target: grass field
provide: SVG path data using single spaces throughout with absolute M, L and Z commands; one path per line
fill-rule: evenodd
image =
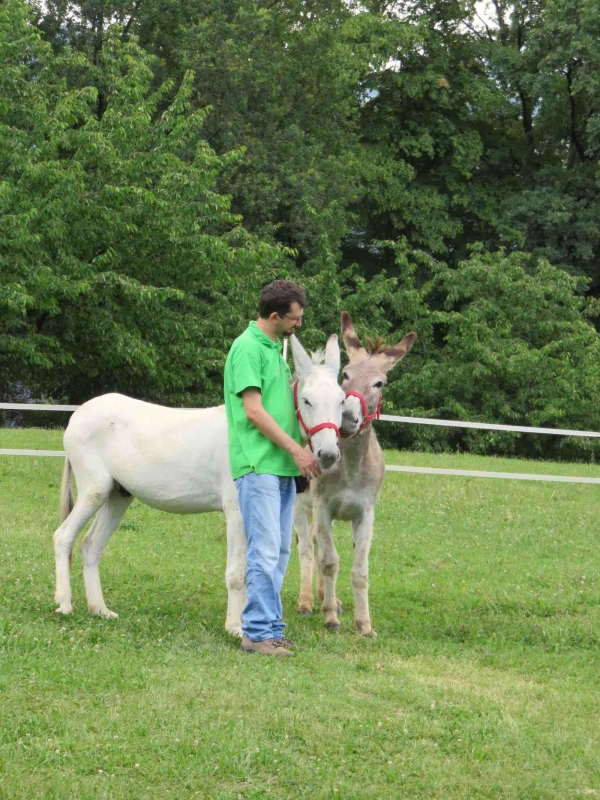
M 289 633 L 304 649 L 288 660 L 244 656 L 223 630 L 226 602 L 224 583 L 225 527 L 222 514 L 176 517 L 134 503 L 112 540 L 101 564 L 105 600 L 121 617 L 111 622 L 87 616 L 78 550 L 73 558 L 74 614 L 67 618 L 54 614 L 52 534 L 56 526 L 62 459 L 0 456 L 0 800 L 90 798 L 352 798 L 518 799 L 600 797 L 599 564 L 600 487 L 389 474 L 379 502 L 371 562 L 371 603 L 378 640 L 361 640 L 353 631 L 349 575 L 352 547 L 347 524 L 335 524 L 341 559 L 339 592 L 346 609 L 340 636 L 324 631 L 319 614 L 310 619 L 294 615 L 299 561 L 294 553 L 284 588 Z M 388 463 L 600 476 L 600 467 L 388 452 Z M 0 430 L 0 447 L 62 449 L 59 431 Z

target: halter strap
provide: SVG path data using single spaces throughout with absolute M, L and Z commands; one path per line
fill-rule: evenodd
M 358 398 L 361 404 L 361 409 L 363 417 L 362 423 L 358 430 L 348 438 L 353 438 L 363 431 L 366 426 L 371 422 L 380 418 L 382 406 L 382 396 L 379 397 L 376 409 L 373 413 L 369 414 L 366 402 L 364 396 L 358 392 L 354 391 L 350 391 L 346 393 L 346 397 L 353 396 Z
M 299 406 L 298 397 L 298 387 L 299 381 L 297 380 L 293 385 L 293 394 L 296 416 L 299 422 L 306 434 L 310 449 L 314 452 L 312 444 L 311 437 L 317 432 L 323 429 L 331 428 L 335 431 L 338 439 L 340 438 L 340 429 L 332 422 L 323 422 L 309 429 L 304 420 Z

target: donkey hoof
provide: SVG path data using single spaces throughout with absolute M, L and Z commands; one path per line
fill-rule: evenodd
M 237 638 L 243 638 L 243 634 L 242 631 L 241 626 L 238 622 L 238 624 L 229 624 L 225 626 L 226 630 L 228 634 Z
M 298 614 L 302 616 L 308 617 L 312 617 L 313 613 L 310 609 L 304 608 L 299 608 L 298 610 Z
M 337 615 L 340 616 L 344 614 L 342 603 L 341 601 L 337 600 Z
M 378 635 L 371 627 L 362 627 L 357 626 L 357 633 L 361 636 L 367 638 L 376 639 Z
M 90 608 L 89 610 L 92 615 L 105 619 L 116 619 L 119 615 L 116 613 L 111 611 L 106 607 L 101 608 L 95 608 L 97 609 Z
M 329 631 L 335 633 L 339 633 L 340 631 L 340 623 L 338 622 L 329 622 L 325 624 L 325 626 Z
M 68 614 L 72 613 L 72 604 L 70 603 L 62 602 L 59 606 L 55 611 L 55 613 L 60 614 L 68 615 Z

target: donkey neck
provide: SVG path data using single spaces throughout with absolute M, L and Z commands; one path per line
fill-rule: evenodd
M 372 446 L 377 444 L 377 438 L 372 423 L 369 423 L 367 427 L 359 434 L 352 438 L 340 440 L 340 448 L 342 455 L 348 464 L 358 464 L 365 459 Z

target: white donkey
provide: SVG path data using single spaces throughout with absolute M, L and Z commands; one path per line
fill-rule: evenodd
M 343 373 L 342 388 L 346 395 L 341 434 L 340 460 L 311 483 L 311 490 L 299 496 L 296 502 L 294 523 L 297 532 L 301 572 L 301 586 L 298 610 L 300 614 L 311 615 L 314 607 L 312 582 L 315 557 L 315 541 L 317 546 L 317 589 L 327 628 L 339 632 L 338 616 L 342 606 L 336 598 L 336 583 L 339 559 L 333 540 L 332 525 L 334 519 L 353 521 L 354 564 L 351 575 L 355 606 L 354 614 L 357 631 L 363 636 L 375 636 L 371 622 L 368 595 L 368 562 L 373 530 L 375 505 L 385 474 L 384 458 L 371 422 L 379 417 L 382 393 L 388 371 L 407 354 L 417 337 L 415 333 L 408 333 L 396 347 L 387 347 L 379 340 L 370 346 L 369 352 L 363 347 L 355 331 L 349 313 L 342 312 L 342 334 L 349 357 L 349 362 Z M 312 509 L 312 524 L 309 528 L 309 517 Z
M 246 541 L 235 487 L 230 473 L 227 436 L 227 420 L 224 406 L 202 409 L 174 409 L 151 404 L 117 394 L 107 394 L 86 402 L 72 416 L 64 436 L 64 446 L 67 454 L 61 492 L 61 525 L 54 534 L 57 613 L 67 614 L 73 611 L 69 569 L 70 555 L 77 535 L 94 514 L 98 513 L 81 545 L 85 587 L 89 613 L 106 618 L 118 616 L 106 607 L 100 583 L 99 562 L 107 543 L 134 498 L 150 506 L 167 512 L 185 514 L 223 510 L 227 518 L 227 557 L 226 578 L 228 605 L 225 627 L 229 633 L 241 636 L 241 615 L 245 601 Z M 297 399 L 305 422 L 312 437 L 317 460 L 323 465 L 329 465 L 339 458 L 338 436 L 343 410 L 344 394 L 336 382 L 341 362 L 337 336 L 333 335 L 327 342 L 325 353 L 310 359 L 295 336 L 291 337 L 292 350 L 298 375 Z M 71 481 L 73 471 L 79 494 L 73 507 Z

